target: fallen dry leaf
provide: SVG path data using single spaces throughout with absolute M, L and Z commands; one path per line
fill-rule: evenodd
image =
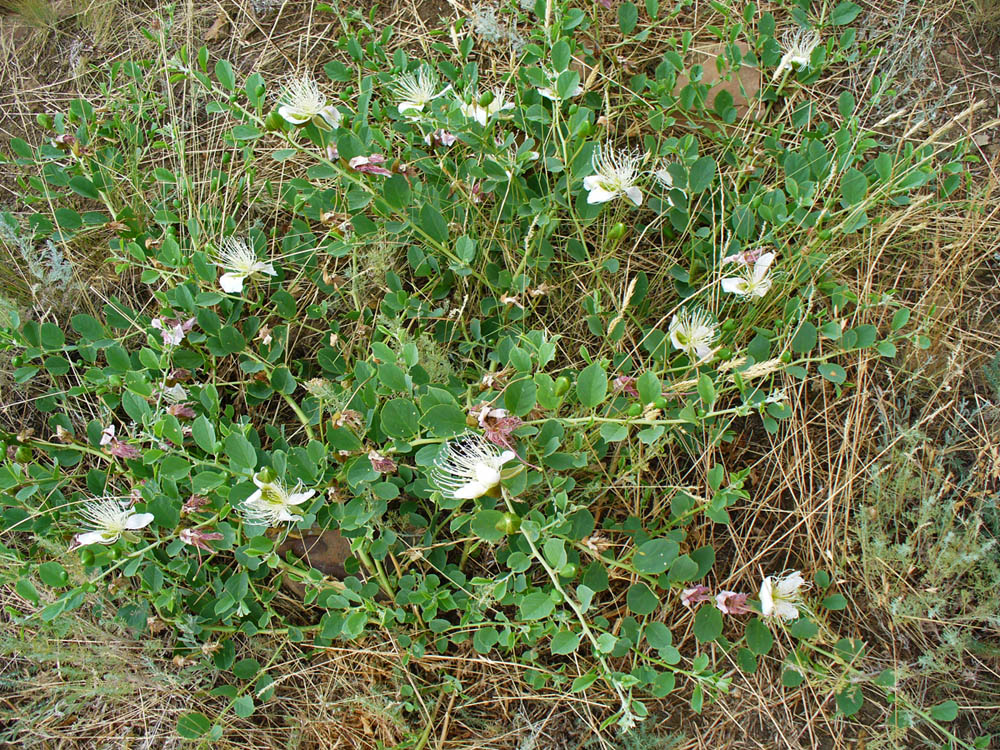
M 214 41 L 219 38 L 223 30 L 228 23 L 228 19 L 225 15 L 220 13 L 216 18 L 211 27 L 206 32 L 202 40 L 206 42 Z

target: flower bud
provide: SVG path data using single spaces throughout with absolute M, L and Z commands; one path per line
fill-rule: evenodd
M 510 535 L 516 533 L 520 529 L 521 523 L 521 519 L 515 513 L 505 512 L 502 517 L 495 525 L 496 530 L 505 534 Z
M 282 129 L 284 120 L 280 115 L 277 110 L 272 110 L 264 121 L 265 129 L 269 131 L 277 131 Z
M 569 377 L 561 376 L 556 379 L 554 389 L 555 395 L 562 396 L 568 392 L 570 385 Z
M 478 104 L 483 107 L 487 107 L 494 101 L 495 97 L 494 92 L 488 90 L 479 97 Z
M 618 222 L 612 226 L 608 233 L 608 238 L 611 240 L 616 242 L 624 236 L 625 232 L 625 226 L 623 222 Z

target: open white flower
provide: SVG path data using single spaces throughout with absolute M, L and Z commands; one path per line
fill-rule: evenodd
M 271 527 L 283 522 L 298 522 L 302 517 L 291 512 L 293 508 L 315 496 L 315 490 L 300 492 L 301 482 L 291 490 L 269 475 L 269 469 L 253 475 L 253 482 L 259 488 L 243 502 L 243 514 L 247 522 Z
M 289 123 L 299 126 L 312 122 L 321 127 L 338 128 L 343 117 L 334 105 L 329 105 L 315 80 L 309 76 L 293 77 L 287 82 L 279 100 L 278 114 Z
M 496 87 L 492 88 L 493 99 L 486 105 L 479 104 L 481 97 L 477 92 L 472 103 L 461 102 L 460 110 L 465 117 L 476 120 L 484 128 L 491 117 L 500 116 L 505 112 L 514 109 L 515 105 L 514 101 L 506 99 L 506 91 L 504 87 Z
M 770 268 L 775 258 L 775 253 L 769 252 L 761 255 L 753 263 L 753 267 L 743 263 L 743 269 L 741 275 L 723 278 L 721 284 L 724 291 L 743 297 L 753 296 L 764 297 L 771 288 L 773 280 Z
M 74 547 L 92 544 L 101 544 L 110 545 L 117 541 L 125 532 L 138 530 L 146 527 L 155 519 L 152 513 L 136 513 L 127 500 L 111 497 L 93 499 L 85 504 L 81 510 L 81 514 L 92 529 L 74 536 Z
M 637 185 L 641 156 L 634 152 L 609 149 L 599 144 L 595 147 L 592 157 L 592 167 L 595 173 L 584 178 L 584 187 L 588 192 L 587 204 L 598 204 L 607 202 L 619 197 L 624 197 L 636 206 L 641 206 L 643 197 Z
M 218 262 L 225 270 L 219 281 L 222 290 L 227 293 L 241 293 L 246 279 L 258 274 L 277 275 L 272 263 L 259 260 L 255 251 L 247 240 L 241 238 L 227 237 L 222 242 L 218 252 Z
M 426 105 L 449 90 L 450 86 L 436 92 L 438 81 L 435 71 L 422 65 L 416 73 L 410 72 L 405 73 L 398 77 L 393 87 L 398 100 L 397 109 L 402 114 L 412 116 L 423 111 Z
M 799 571 L 795 571 L 790 574 L 779 577 L 769 576 L 763 579 L 759 593 L 762 615 L 766 617 L 774 617 L 789 621 L 797 619 L 799 615 L 798 607 L 801 603 L 800 589 L 805 585 L 805 581 Z
M 700 309 L 689 310 L 685 309 L 673 316 L 668 329 L 671 342 L 675 348 L 686 353 L 693 362 L 700 362 L 712 356 L 713 352 L 713 344 L 717 335 L 713 319 L 708 313 Z
M 517 457 L 512 450 L 501 450 L 477 434 L 472 433 L 446 443 L 439 453 L 430 477 L 433 484 L 446 496 L 453 499 L 473 499 L 483 496 L 500 484 L 503 465 Z
M 800 28 L 785 32 L 781 42 L 784 53 L 774 74 L 775 80 L 787 70 L 804 68 L 809 66 L 812 53 L 820 42 L 820 35 L 816 30 Z

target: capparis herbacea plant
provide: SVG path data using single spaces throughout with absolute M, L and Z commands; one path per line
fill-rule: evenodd
M 878 219 L 880 207 L 958 188 L 962 154 L 908 144 L 886 151 L 859 126 L 850 92 L 822 112 L 804 86 L 865 54 L 850 27 L 858 6 L 795 7 L 787 15 L 719 9 L 717 69 L 724 78 L 749 65 L 763 81 L 742 114 L 728 91 L 712 95 L 683 35 L 649 68 L 615 84 L 597 70 L 611 59 L 589 41 L 601 4 L 540 1 L 518 12 L 531 34 L 505 74 L 477 66 L 477 37 L 459 23 L 419 60 L 392 46 L 392 33 L 344 32 L 341 59 L 271 80 L 192 47 L 172 47 L 170 18 L 151 34 L 162 58 L 116 62 L 103 69 L 109 98 L 39 117 L 47 139 L 36 148 L 15 139 L 11 157 L 21 169 L 25 211 L 3 219 L 31 243 L 104 248 L 116 273 L 133 278 L 136 296 L 99 298 L 61 327 L 45 310 L 29 310 L 2 333 L 21 383 L 46 417 L 44 424 L 9 435 L 0 480 L 8 553 L 23 561 L 17 590 L 43 620 L 56 621 L 100 591 L 118 604 L 113 615 L 141 636 L 156 623 L 174 631 L 176 652 L 228 671 L 237 659 L 237 637 L 266 632 L 309 647 L 356 641 L 384 629 L 412 657 L 463 649 L 523 663 L 528 684 L 587 693 L 607 705 L 606 725 L 628 729 L 648 715 L 647 701 L 681 690 L 695 711 L 730 686 L 732 661 L 752 672 L 762 657 L 785 660 L 784 686 L 832 679 L 841 712 L 857 712 L 865 676 L 850 670 L 863 644 L 837 637 L 828 612 L 846 606 L 824 570 L 765 569 L 742 590 L 725 591 L 708 530 L 753 507 L 755 492 L 745 467 L 727 465 L 726 447 L 745 426 L 777 434 L 805 395 L 821 387 L 833 398 L 851 386 L 848 368 L 863 356 L 892 358 L 900 345 L 928 345 L 891 296 L 859 297 L 834 250 Z M 351 544 L 343 579 L 323 574 L 281 545 L 292 537 L 336 531 Z M 231 693 L 233 710 L 245 717 L 276 690 L 265 668 L 242 666 L 246 687 Z M 618 13 L 617 34 L 633 44 L 665 13 L 655 1 Z M 299 583 L 306 619 L 287 620 L 274 601 L 284 581 Z M 887 309 L 884 329 L 851 322 L 873 306 Z M 207 141 L 217 150 L 207 165 L 196 161 Z M 190 737 L 209 726 L 187 721 Z

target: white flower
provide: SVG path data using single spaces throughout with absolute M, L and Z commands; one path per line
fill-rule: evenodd
M 723 278 L 721 282 L 722 287 L 725 292 L 735 294 L 742 297 L 751 296 L 764 297 L 770 289 L 773 281 L 770 267 L 775 258 L 775 253 L 769 252 L 763 254 L 754 261 L 752 268 L 745 264 L 741 275 Z
M 709 358 L 713 353 L 713 345 L 716 335 L 714 323 L 710 315 L 702 309 L 683 310 L 673 316 L 669 328 L 669 335 L 671 342 L 675 348 L 686 353 L 693 362 L 699 362 Z
M 77 534 L 74 538 L 74 546 L 82 546 L 92 544 L 113 544 L 127 531 L 132 531 L 144 528 L 152 522 L 155 517 L 150 513 L 136 513 L 127 501 L 119 498 L 99 498 L 84 504 L 80 514 L 86 519 L 91 530 Z
M 805 585 L 805 581 L 799 571 L 795 571 L 788 575 L 780 577 L 767 577 L 763 580 L 759 593 L 762 615 L 766 617 L 775 617 L 790 621 L 798 618 L 799 614 L 798 606 L 801 602 L 800 589 Z
M 500 116 L 504 112 L 514 109 L 515 105 L 514 101 L 506 99 L 506 90 L 502 87 L 493 87 L 493 99 L 486 105 L 479 105 L 480 95 L 476 94 L 472 104 L 462 102 L 459 109 L 465 117 L 476 120 L 484 128 L 491 117 Z
M 469 434 L 444 444 L 438 456 L 430 477 L 433 484 L 446 496 L 453 499 L 475 499 L 486 494 L 500 483 L 502 466 L 517 457 L 511 449 L 502 451 L 477 434 Z
M 402 75 L 397 79 L 394 85 L 394 92 L 399 101 L 397 107 L 401 114 L 421 113 L 426 105 L 449 90 L 449 86 L 435 93 L 438 83 L 437 77 L 433 70 L 422 65 L 416 73 L 409 72 Z
M 820 35 L 816 30 L 797 28 L 799 29 L 786 31 L 781 42 L 781 46 L 785 51 L 774 74 L 775 80 L 786 70 L 806 68 L 810 63 L 812 53 L 820 42 Z
M 584 187 L 588 192 L 587 204 L 597 204 L 607 202 L 619 197 L 624 197 L 636 206 L 640 206 L 642 202 L 642 193 L 636 185 L 639 175 L 638 166 L 642 158 L 634 152 L 620 151 L 605 148 L 599 144 L 595 147 L 592 157 L 592 167 L 595 173 L 584 178 Z
M 538 89 L 540 95 L 545 98 L 557 102 L 564 98 L 558 95 L 557 84 L 559 75 L 552 71 L 546 69 L 545 74 L 550 84 L 548 87 L 543 87 Z M 579 82 L 575 87 L 566 94 L 566 99 L 574 98 L 585 92 L 583 87 Z
M 339 127 L 342 117 L 341 113 L 332 105 L 328 105 L 326 98 L 320 90 L 315 80 L 307 76 L 290 78 L 281 95 L 278 114 L 289 123 L 300 126 L 312 121 L 319 126 Z
M 276 480 L 262 478 L 266 472 L 258 472 L 253 477 L 253 482 L 259 488 L 244 501 L 243 515 L 249 523 L 270 526 L 283 522 L 296 522 L 301 520 L 301 516 L 293 514 L 290 509 L 301 504 L 315 495 L 315 489 L 300 493 L 301 483 L 290 491 Z
M 258 259 L 256 252 L 246 240 L 241 238 L 227 237 L 222 242 L 218 252 L 218 262 L 226 271 L 220 278 L 220 286 L 225 293 L 242 293 L 245 279 L 260 273 L 275 276 L 276 272 L 272 264 Z

